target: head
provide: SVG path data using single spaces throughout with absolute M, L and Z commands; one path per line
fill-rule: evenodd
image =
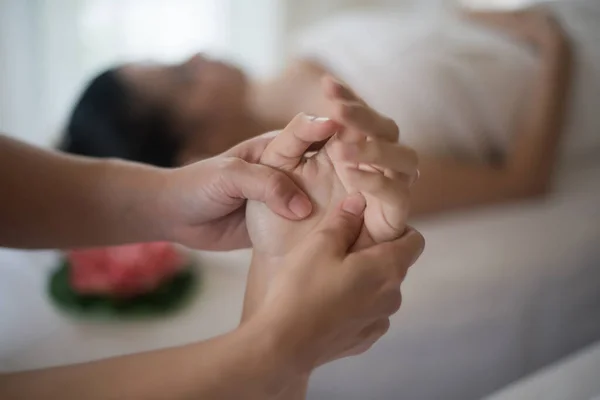
M 66 152 L 95 157 L 116 157 L 161 166 L 174 166 L 189 159 L 218 154 L 247 137 L 244 121 L 249 117 L 246 108 L 246 79 L 241 71 L 224 63 L 210 60 L 200 55 L 195 55 L 183 63 L 170 65 L 143 63 L 132 63 L 108 70 L 96 77 L 83 92 L 72 113 L 61 148 Z

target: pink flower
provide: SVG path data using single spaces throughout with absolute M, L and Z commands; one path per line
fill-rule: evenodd
M 68 253 L 68 259 L 70 263 L 70 283 L 74 290 L 80 294 L 99 295 L 109 295 L 117 297 L 131 297 L 153 291 L 162 283 L 176 274 L 183 267 L 184 259 L 171 243 L 156 242 L 103 248 L 79 250 L 75 250 Z

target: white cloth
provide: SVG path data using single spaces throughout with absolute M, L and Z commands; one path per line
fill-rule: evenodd
M 537 61 L 534 54 L 522 44 L 498 32 L 467 22 L 449 14 L 405 14 L 374 12 L 369 14 L 353 13 L 327 20 L 299 35 L 296 56 L 314 59 L 349 84 L 375 108 L 393 118 L 400 127 L 402 140 L 421 152 L 459 156 L 480 160 L 488 160 L 491 154 L 506 152 L 514 134 L 520 114 L 532 99 L 531 94 L 537 74 Z M 566 161 L 596 155 L 600 150 L 600 53 L 600 0 L 571 0 L 547 4 L 565 28 L 573 42 L 575 62 L 561 157 Z
M 535 73 L 536 58 L 517 43 L 497 33 L 463 21 L 448 14 L 387 14 L 376 12 L 369 14 L 361 13 L 347 14 L 331 20 L 327 20 L 300 35 L 296 56 L 314 59 L 350 85 L 373 107 L 394 119 L 400 127 L 402 140 L 421 152 L 456 155 L 481 160 L 489 158 L 490 152 L 505 148 L 514 129 L 519 111 L 527 100 L 529 84 Z

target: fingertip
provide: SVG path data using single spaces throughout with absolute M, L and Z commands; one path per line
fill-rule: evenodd
M 307 217 L 311 214 L 312 210 L 312 204 L 308 197 L 302 193 L 298 193 L 292 197 L 288 205 L 289 210 L 299 219 L 303 219 Z
M 333 100 L 350 100 L 355 98 L 351 93 L 351 90 L 343 83 L 331 75 L 327 75 L 322 78 L 322 85 L 324 89 L 325 93 L 327 97 Z
M 424 251 L 426 243 L 424 236 L 420 232 L 409 226 L 408 225 L 405 232 L 402 237 L 411 243 L 410 247 L 414 249 L 414 254 L 410 263 L 412 266 L 422 254 Z
M 366 200 L 362 194 L 355 192 L 346 197 L 343 201 L 341 205 L 341 209 L 346 212 L 356 216 L 362 216 L 363 213 L 366 207 Z

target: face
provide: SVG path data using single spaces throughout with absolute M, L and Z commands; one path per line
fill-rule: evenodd
M 247 81 L 242 71 L 226 63 L 209 59 L 202 55 L 197 54 L 180 64 L 167 65 L 144 63 L 127 64 L 120 69 L 120 74 L 145 106 L 154 106 L 167 112 L 173 132 L 184 137 L 184 152 L 193 158 L 221 153 L 244 138 L 238 137 L 236 127 L 246 114 L 246 102 Z

